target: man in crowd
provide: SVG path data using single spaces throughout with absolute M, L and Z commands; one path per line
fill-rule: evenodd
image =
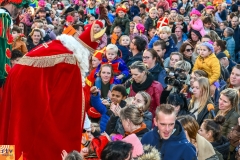
M 143 145 L 149 145 L 154 146 L 157 148 L 161 155 L 162 159 L 177 160 L 181 159 L 182 160 L 197 160 L 196 151 L 195 147 L 187 140 L 184 130 L 180 123 L 176 120 L 176 116 L 174 107 L 169 104 L 163 104 L 156 108 L 156 116 L 154 119 L 154 123 L 156 127 L 151 131 L 147 133 L 143 136 L 141 141 Z

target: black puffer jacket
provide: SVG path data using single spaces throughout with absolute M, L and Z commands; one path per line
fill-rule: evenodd
M 227 160 L 229 152 L 229 150 L 230 142 L 223 136 L 222 135 L 221 139 L 215 142 L 211 142 L 211 143 L 216 150 L 220 153 L 222 154 L 224 160 Z
M 27 42 L 27 46 L 28 52 L 29 52 L 34 48 L 43 43 L 45 42 L 43 40 L 39 40 L 41 41 L 36 45 L 33 44 L 33 41 L 31 37 L 29 36 L 28 35 Z

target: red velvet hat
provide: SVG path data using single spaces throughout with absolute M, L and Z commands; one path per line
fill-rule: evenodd
M 159 19 L 157 23 L 157 28 L 163 27 L 164 26 L 168 26 L 169 21 L 168 20 L 166 17 L 163 17 Z
M 106 27 L 97 33 L 94 34 L 93 28 L 94 28 L 93 26 L 95 25 L 96 21 L 94 21 L 93 24 L 89 25 L 89 28 L 88 26 L 84 32 L 82 32 L 82 33 L 79 37 L 79 39 L 83 45 L 87 48 L 88 48 L 91 53 L 95 53 L 94 52 L 97 48 L 100 42 L 101 37 L 102 37 L 106 30 Z
M 89 110 L 87 112 L 88 116 L 91 118 L 100 118 L 101 116 L 101 114 L 93 107 L 89 108 Z
M 94 151 L 95 151 L 98 158 L 101 158 L 101 153 L 106 146 L 109 142 L 108 138 L 106 136 L 102 135 L 97 138 L 94 138 L 91 143 L 91 146 Z

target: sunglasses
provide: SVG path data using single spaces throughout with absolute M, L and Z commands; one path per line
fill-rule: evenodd
M 185 51 L 189 52 L 194 50 L 192 49 L 186 49 Z

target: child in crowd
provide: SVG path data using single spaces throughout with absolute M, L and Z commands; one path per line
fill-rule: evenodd
M 117 16 L 114 21 L 111 28 L 110 32 L 113 33 L 114 28 L 117 26 L 119 26 L 121 29 L 123 34 L 128 35 L 129 35 L 130 31 L 130 21 L 127 15 L 126 16 L 127 11 L 126 9 L 122 7 L 118 7 L 116 10 Z
M 26 13 L 24 13 L 23 18 L 21 21 L 23 23 L 29 28 L 31 28 L 31 27 L 33 23 L 34 8 L 32 7 L 28 7 L 26 11 Z
M 120 57 L 125 61 L 123 62 L 127 62 L 127 61 L 131 52 L 129 50 L 130 40 L 129 36 L 125 35 L 122 35 L 119 40 L 119 44 L 117 46 L 121 53 Z
M 192 71 L 198 70 L 200 69 L 206 72 L 207 72 L 210 85 L 212 85 L 214 84 L 216 87 L 217 85 L 216 81 L 217 82 L 220 76 L 220 63 L 218 59 L 214 53 L 214 49 L 213 45 L 208 42 L 205 42 L 200 44 L 200 52 L 198 58 L 197 58 L 193 68 Z
M 184 17 L 181 15 L 177 15 L 176 20 L 174 24 L 172 29 L 172 33 L 175 33 L 175 29 L 178 27 L 180 27 L 181 28 L 183 33 L 187 34 L 188 30 L 187 29 L 187 25 L 185 21 L 184 23 Z
M 203 22 L 202 20 L 205 32 L 205 34 L 208 34 L 210 31 L 213 21 L 211 17 L 204 17 Z
M 148 39 L 146 35 L 144 34 L 145 30 L 145 28 L 143 24 L 139 23 L 140 24 L 136 24 L 134 30 L 133 35 L 133 39 L 135 36 L 139 36 L 143 38 L 146 42 L 147 45 L 148 43 Z
M 144 25 L 145 27 L 145 34 L 147 34 L 148 30 L 149 32 L 150 27 L 156 27 L 157 25 L 158 18 L 157 17 L 157 9 L 154 7 L 150 9 L 149 12 L 149 16 L 146 21 Z
M 16 50 L 12 50 L 10 62 L 11 62 L 11 66 L 13 67 L 23 56 L 23 55 L 19 50 L 15 49 Z M 10 49 L 9 52 L 11 52 Z
M 12 50 L 16 49 L 20 51 L 22 54 L 26 54 L 28 51 L 26 45 L 26 44 L 22 39 L 21 31 L 20 31 L 19 27 L 15 26 L 12 28 L 13 43 L 12 44 Z
M 153 38 L 150 42 L 148 47 L 151 48 L 152 48 L 153 43 L 157 40 L 161 40 L 160 39 L 164 41 L 165 42 L 167 47 L 166 46 L 166 51 L 163 58 L 164 59 L 168 58 L 172 52 L 177 52 L 178 49 L 177 49 L 175 44 L 171 36 L 171 31 L 170 27 L 166 26 L 162 26 L 164 27 L 160 27 L 159 31 L 158 38 L 153 39 L 155 38 Z
M 96 5 L 96 0 L 88 0 L 88 7 L 86 7 L 85 12 L 86 15 L 91 15 L 95 17 L 97 20 L 99 13 L 99 9 Z
M 106 48 L 106 52 L 105 56 L 102 60 L 102 61 L 101 65 L 99 65 L 96 71 L 96 74 L 94 75 L 97 75 L 99 71 L 102 64 L 110 64 L 112 66 L 114 74 L 114 83 L 117 84 L 121 84 L 122 80 L 124 77 L 128 77 L 129 73 L 128 67 L 127 67 L 125 63 L 122 59 L 118 57 L 118 48 L 117 46 L 113 44 L 109 44 Z M 97 77 L 95 83 L 95 85 L 99 88 L 101 88 L 101 83 L 97 83 L 100 82 L 101 82 L 100 77 Z
M 192 29 L 200 32 L 200 33 L 203 37 L 205 34 L 205 32 L 202 20 L 200 19 L 201 15 L 201 14 L 198 10 L 194 10 L 190 13 L 191 19 L 191 20 L 189 24 L 188 30 Z
M 175 8 L 171 8 L 170 14 L 168 18 L 169 22 L 176 22 L 176 19 L 178 14 L 178 10 Z

